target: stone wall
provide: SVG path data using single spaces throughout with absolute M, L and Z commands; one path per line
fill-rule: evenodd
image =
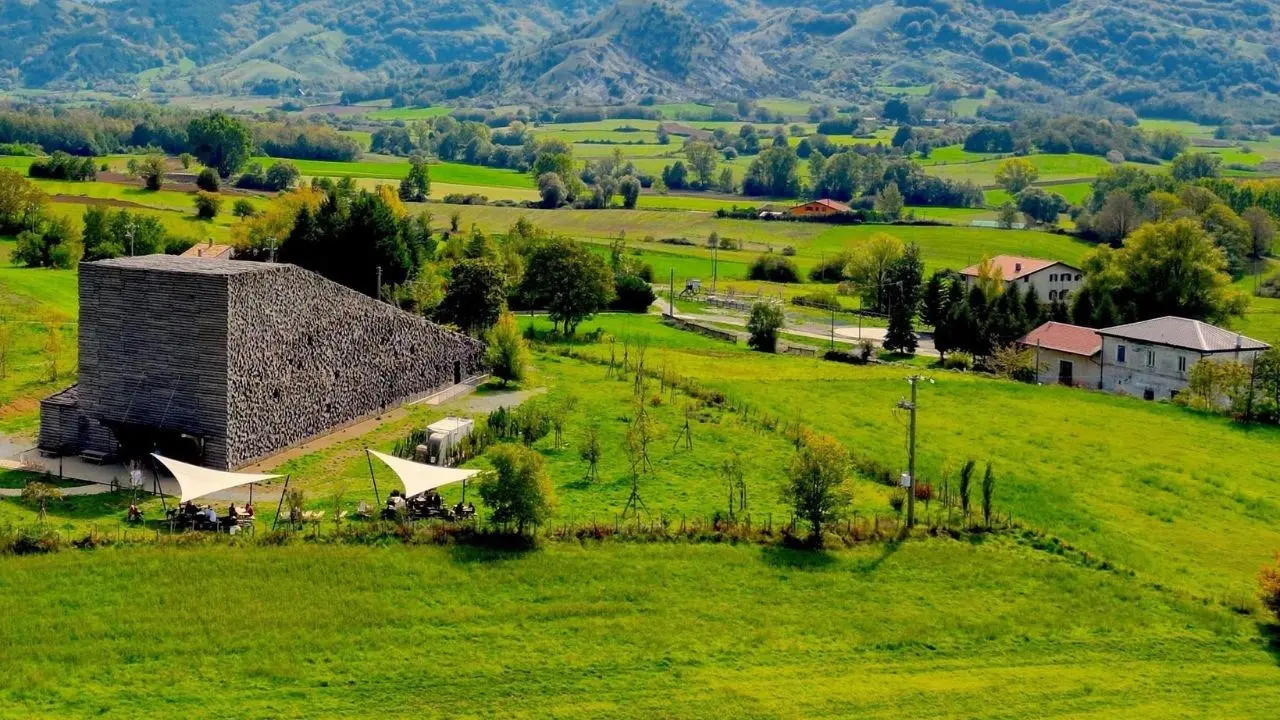
M 484 344 L 293 266 L 274 265 L 270 271 L 236 276 L 229 283 L 228 434 L 228 465 L 237 467 L 365 416 L 439 390 L 484 371 Z

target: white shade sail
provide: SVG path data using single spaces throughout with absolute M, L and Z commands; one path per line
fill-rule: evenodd
M 450 468 L 424 464 L 407 460 L 368 449 L 369 454 L 377 458 L 390 467 L 405 485 L 406 496 L 412 497 L 443 486 L 465 480 L 479 473 L 479 470 Z
M 236 473 L 215 470 L 194 465 L 163 457 L 153 453 L 152 456 L 167 468 L 177 481 L 181 489 L 181 502 L 187 502 L 223 490 L 282 477 L 281 475 Z

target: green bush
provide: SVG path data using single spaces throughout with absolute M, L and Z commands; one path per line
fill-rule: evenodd
M 206 168 L 201 171 L 197 177 L 196 182 L 197 187 L 207 192 L 218 192 L 220 189 L 220 180 L 216 172 L 211 168 Z
M 764 254 L 757 257 L 750 267 L 748 279 L 755 280 L 784 283 L 794 283 L 799 282 L 799 273 L 794 262 L 788 258 L 779 255 L 769 254 Z
M 954 352 L 947 355 L 942 364 L 945 369 L 949 369 L 967 371 L 972 369 L 974 364 L 974 360 L 971 354 L 963 352 Z

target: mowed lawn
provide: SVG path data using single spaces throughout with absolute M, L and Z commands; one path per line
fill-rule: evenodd
M 5 361 L 5 371 L 0 377 L 0 432 L 30 433 L 38 423 L 38 400 L 73 383 L 76 377 L 78 280 L 74 270 L 30 269 L 11 266 L 9 259 L 15 244 L 11 238 L 0 238 L 0 321 L 10 343 Z
M 555 545 L 521 556 L 465 548 L 316 546 L 128 549 L 0 560 L 0 718 L 147 717 L 188 714 L 207 707 L 227 716 L 394 717 L 859 717 L 1274 717 L 1280 710 L 1280 667 L 1252 619 L 999 539 L 969 543 L 937 539 L 819 554 L 727 545 Z

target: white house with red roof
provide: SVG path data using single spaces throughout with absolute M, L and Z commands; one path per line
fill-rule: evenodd
M 1002 278 L 1006 288 L 1016 283 L 1023 294 L 1034 287 L 1041 302 L 1067 301 L 1083 283 L 1084 275 L 1080 269 L 1059 261 L 1006 255 L 1000 255 L 990 258 L 991 263 Z M 962 269 L 960 273 L 970 286 L 978 279 L 982 263 Z
M 1037 370 L 1037 381 L 1043 384 L 1062 384 L 1072 386 L 1098 388 L 1101 380 L 1101 362 L 1102 338 L 1094 329 L 1055 321 L 1049 321 L 1035 329 L 1019 340 L 1019 344 L 1034 351 Z

